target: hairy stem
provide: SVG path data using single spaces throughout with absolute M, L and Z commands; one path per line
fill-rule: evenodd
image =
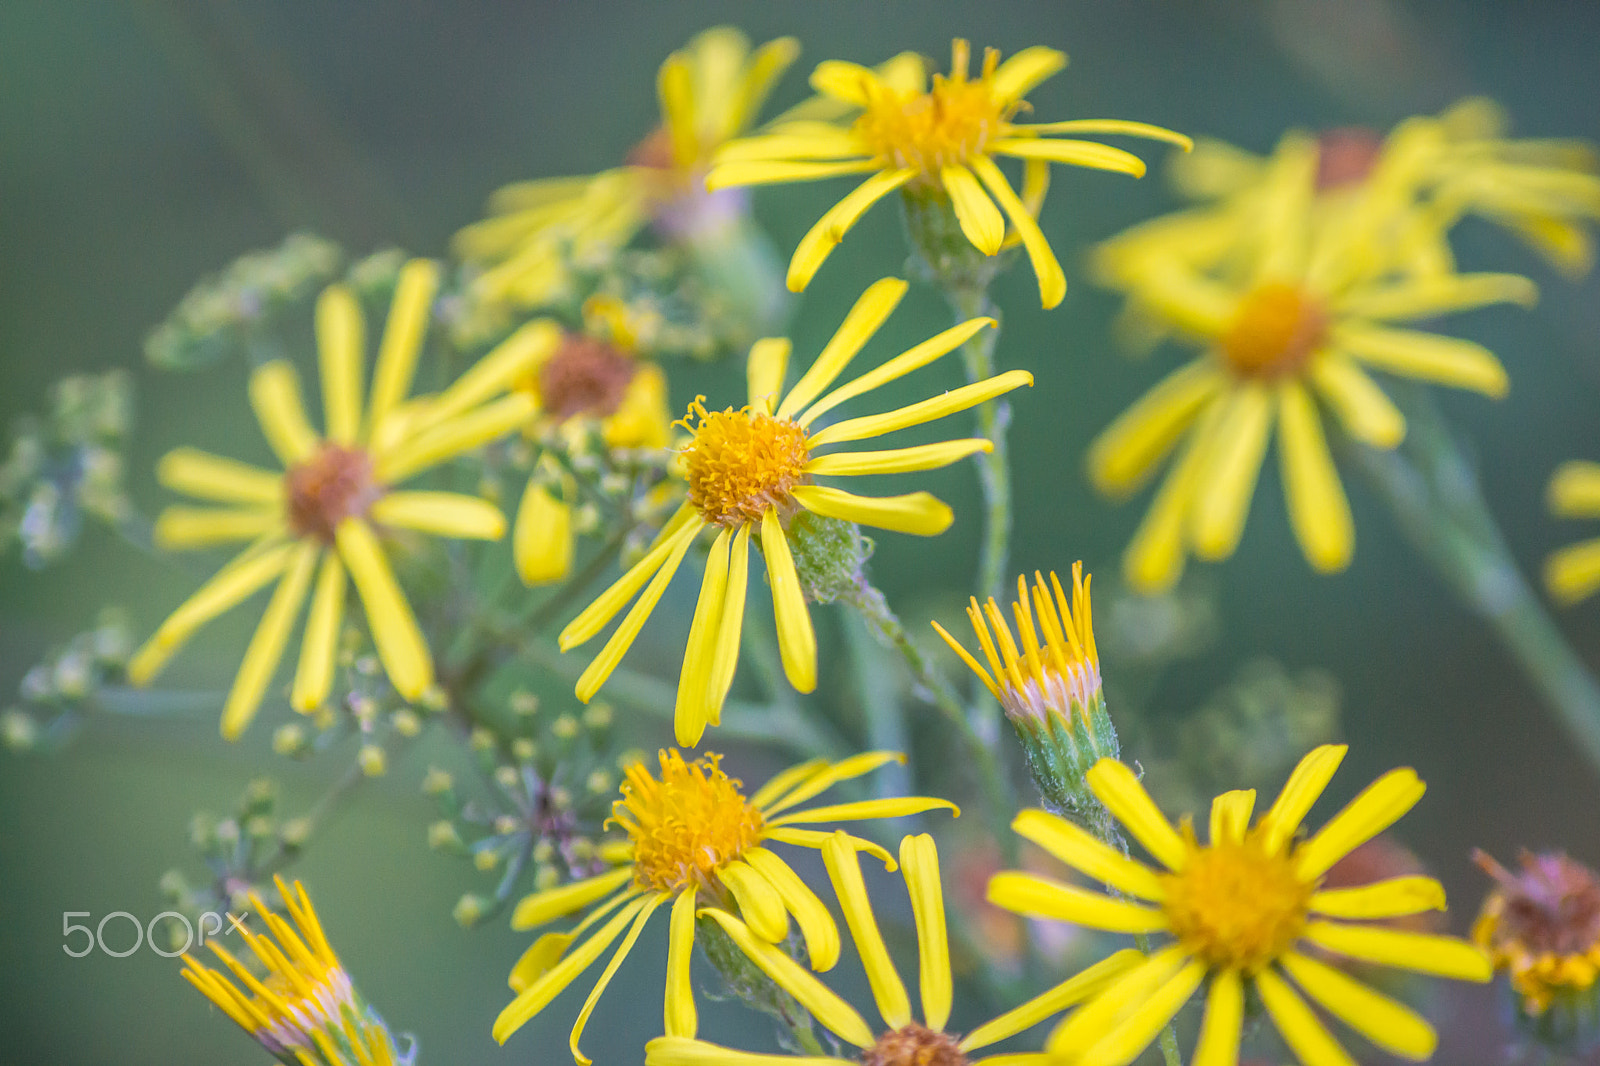
M 1012 497 L 1007 444 L 1010 410 L 1005 400 L 996 398 L 981 404 L 977 410 L 978 435 L 992 442 L 993 450 L 976 456 L 985 507 L 985 516 L 977 585 L 984 596 L 1002 598 L 1005 591 L 1009 542 L 1012 525 Z M 976 382 L 995 376 L 994 354 L 999 332 L 997 328 L 980 330 L 961 347 L 961 354 L 968 382 Z M 979 316 L 998 316 L 984 288 L 950 288 L 945 291 L 958 323 Z

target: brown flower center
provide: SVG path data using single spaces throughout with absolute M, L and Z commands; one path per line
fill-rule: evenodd
M 579 415 L 597 418 L 609 417 L 619 409 L 637 370 L 635 361 L 606 342 L 588 337 L 568 335 L 561 347 L 539 370 L 538 385 L 541 405 L 550 416 L 561 422 Z
M 1274 378 L 1300 371 L 1326 338 L 1329 322 L 1327 313 L 1320 302 L 1296 286 L 1278 282 L 1268 282 L 1258 286 L 1243 298 L 1227 331 L 1221 339 L 1220 349 L 1228 365 L 1241 377 Z
M 912 1022 L 899 1029 L 883 1034 L 874 1045 L 863 1052 L 860 1060 L 863 1066 L 967 1066 L 968 1061 L 954 1036 Z
M 1324 131 L 1318 139 L 1318 168 L 1315 187 L 1320 191 L 1329 191 L 1360 183 L 1369 176 L 1382 153 L 1383 140 L 1375 131 L 1361 127 L 1345 127 Z
M 299 537 L 313 536 L 331 544 L 338 525 L 347 518 L 362 517 L 387 490 L 375 480 L 372 459 L 366 451 L 329 442 L 305 461 L 290 468 L 285 476 L 287 520 L 292 531 Z
M 670 132 L 664 126 L 658 126 L 627 153 L 626 160 L 629 165 L 654 169 L 668 170 L 676 168 Z
M 1497 944 L 1517 944 L 1533 955 L 1583 955 L 1600 942 L 1600 882 L 1594 872 L 1559 852 L 1538 854 L 1524 852 L 1521 857 L 1521 873 L 1512 874 L 1481 851 L 1474 854 L 1474 860 L 1500 884 L 1497 893 L 1503 900 L 1494 939 Z

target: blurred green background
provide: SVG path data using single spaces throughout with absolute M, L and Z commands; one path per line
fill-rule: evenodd
M 908 48 L 945 59 L 953 34 L 1011 52 L 1036 42 L 1067 50 L 1073 64 L 1031 96 L 1039 118 L 1132 117 L 1266 151 L 1286 126 L 1388 125 L 1477 92 L 1508 106 L 1518 135 L 1600 137 L 1600 7 L 1568 3 L 1259 2 L 449 4 L 426 0 L 381 3 L 11 0 L 0 6 L 0 424 L 44 405 L 49 384 L 62 374 L 129 366 L 139 379 L 132 491 L 151 512 L 164 499 L 149 473 L 156 455 L 181 442 L 249 454 L 241 366 L 180 378 L 143 368 L 140 342 L 198 278 L 294 229 L 314 228 L 357 254 L 389 244 L 436 256 L 492 189 L 515 178 L 595 171 L 616 163 L 655 123 L 655 70 L 666 53 L 706 26 L 731 21 L 758 41 L 794 33 L 805 50 L 776 93 L 775 108 L 800 99 L 809 66 L 829 56 L 871 62 Z M 1158 692 L 1157 709 L 1187 710 L 1256 653 L 1333 672 L 1344 692 L 1344 734 L 1355 745 L 1327 809 L 1388 766 L 1415 765 L 1431 790 L 1399 834 L 1447 884 L 1455 930 L 1464 932 L 1484 884 L 1465 856 L 1477 844 L 1509 861 L 1519 846 L 1562 846 L 1590 864 L 1600 860 L 1600 788 L 1487 631 L 1410 555 L 1378 501 L 1351 482 L 1359 546 L 1348 574 L 1317 578 L 1290 539 L 1274 465 L 1269 463 L 1238 555 L 1214 570 L 1226 640 Z M 238 746 L 217 739 L 214 715 L 97 726 L 61 757 L 0 756 L 0 1063 L 253 1062 L 265 1057 L 147 949 L 124 959 L 63 954 L 61 912 L 157 914 L 161 871 L 189 861 L 185 827 L 194 808 L 226 812 L 247 780 L 269 769 L 282 777 L 290 809 L 310 803 L 335 771 L 327 761 L 289 766 L 266 750 L 275 710 Z M 361 987 L 397 1028 L 418 1034 L 426 1063 L 565 1062 L 565 1032 L 581 995 L 570 995 L 501 1051 L 488 1038 L 510 965 L 527 941 L 498 923 L 462 932 L 448 913 L 471 873 L 426 849 L 420 754 L 362 795 L 297 866 Z M 1016 568 L 1085 566 L 1109 576 L 1141 510 L 1096 499 L 1080 471 L 1086 442 L 1166 367 L 1121 360 L 1107 333 L 1115 302 L 1083 279 L 1081 248 L 1174 203 L 1155 167 L 1144 181 L 1059 168 L 1042 223 L 1072 283 L 1060 309 L 1040 312 L 1029 271 L 1013 270 L 996 292 L 1006 317 L 999 362 L 1033 370 L 1038 386 L 1015 401 Z M 1515 383 L 1507 401 L 1444 395 L 1445 410 L 1474 442 L 1488 496 L 1529 572 L 1551 548 L 1593 531 L 1544 516 L 1543 484 L 1561 459 L 1599 456 L 1600 282 L 1565 283 L 1500 234 L 1466 225 L 1458 243 L 1464 268 L 1524 270 L 1544 287 L 1540 307 L 1463 316 L 1458 328 L 1499 353 Z M 66 563 L 37 573 L 0 560 L 0 706 L 28 666 L 112 601 L 127 606 L 141 635 L 178 601 L 188 583 L 93 530 Z M 873 572 L 894 603 L 964 598 L 979 525 L 971 469 L 959 468 L 935 485 L 962 518 L 937 542 L 882 536 Z M 797 306 L 796 351 L 814 352 L 865 284 L 904 265 L 895 209 L 883 206 L 854 230 Z M 639 1062 L 643 1040 L 658 1031 L 660 929 L 653 929 L 614 987 L 585 1047 L 598 1063 Z M 828 183 L 764 191 L 756 208 L 785 253 L 843 187 Z M 233 617 L 180 661 L 172 676 L 193 686 L 224 684 L 249 620 Z M 1479 995 L 1456 1004 L 1441 1060 L 1493 1062 L 1501 1050 Z M 887 355 L 946 323 L 934 294 L 915 289 L 876 349 Z M 1600 662 L 1600 603 L 1561 616 L 1579 653 Z M 747 1017 L 729 1005 L 707 1005 L 705 1031 L 725 1037 Z M 922 380 L 953 385 L 954 364 Z

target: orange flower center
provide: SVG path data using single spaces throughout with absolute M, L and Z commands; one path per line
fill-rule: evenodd
M 1188 950 L 1211 966 L 1255 973 L 1283 955 L 1305 926 L 1310 898 L 1315 886 L 1298 879 L 1287 852 L 1268 853 L 1256 838 L 1247 837 L 1243 843 L 1228 842 L 1201 847 L 1192 844 L 1182 872 L 1162 876 L 1166 895 L 1163 905 L 1171 931 Z
M 1326 338 L 1329 321 L 1323 305 L 1302 290 L 1289 284 L 1270 282 L 1258 286 L 1244 297 L 1228 330 L 1221 340 L 1221 351 L 1227 364 L 1241 377 L 1274 378 L 1300 371 Z
M 860 1059 L 863 1066 L 967 1066 L 968 1060 L 955 1037 L 912 1022 L 899 1029 L 884 1033 L 873 1046 L 862 1051 Z
M 740 789 L 741 783 L 720 770 L 718 755 L 710 753 L 688 764 L 677 750 L 659 752 L 660 777 L 653 776 L 643 762 L 629 766 L 621 790 L 623 798 L 613 803 L 612 819 L 626 830 L 634 845 L 634 873 L 636 885 L 651 891 L 677 893 L 692 886 L 720 896 L 717 872 L 759 844 L 766 828 L 761 813 L 748 802 Z
M 769 509 L 790 507 L 790 490 L 806 481 L 804 468 L 809 458 L 808 432 L 795 421 L 747 409 L 706 412 L 701 397 L 690 405 L 688 416 L 681 422 L 694 436 L 684 451 L 687 465 L 688 497 L 707 522 L 731 527 L 760 519 Z M 689 418 L 699 420 L 691 426 Z
M 299 537 L 316 537 L 327 543 L 333 542 L 336 529 L 344 519 L 363 517 L 386 490 L 375 479 L 372 459 L 366 451 L 327 442 L 313 456 L 289 469 L 285 476 L 287 521 L 292 531 Z
M 557 352 L 538 369 L 538 388 L 540 403 L 545 412 L 560 422 L 576 416 L 603 418 L 614 414 L 621 406 L 637 370 L 636 361 L 611 345 L 594 338 L 569 334 Z
M 982 73 L 976 81 L 968 81 L 966 51 L 958 47 L 950 76 L 934 75 L 932 89 L 924 93 L 902 93 L 887 88 L 872 90 L 867 106 L 853 126 L 884 166 L 918 169 L 920 179 L 937 185 L 940 168 L 963 164 L 985 153 L 989 142 L 1000 135 L 1004 125 L 1016 109 L 1016 104 L 1002 104 L 994 98 L 991 82 L 1000 55 L 995 49 L 987 49 Z

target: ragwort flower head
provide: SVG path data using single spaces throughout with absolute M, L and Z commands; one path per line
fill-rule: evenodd
M 1392 824 L 1420 799 L 1425 788 L 1412 769 L 1394 770 L 1380 778 L 1318 831 L 1301 841 L 1295 838 L 1302 820 L 1325 787 L 1347 749 L 1324 745 L 1303 758 L 1270 809 L 1251 826 L 1255 791 L 1224 792 L 1211 806 L 1208 843 L 1200 844 L 1187 820 L 1176 830 L 1162 815 L 1128 766 L 1108 758 L 1091 769 L 1088 784 L 1106 807 L 1164 868 L 1152 870 L 1059 816 L 1033 809 L 1018 815 L 1013 828 L 1062 861 L 1132 899 L 1115 898 L 1019 871 L 999 874 L 990 882 L 990 900 L 1019 913 L 1123 933 L 1167 932 L 1174 940 L 1124 975 L 1055 1030 L 1047 1050 L 1071 1062 L 1121 1066 L 1134 1060 L 1208 977 L 1205 1016 L 1193 1060 L 1201 1066 L 1229 1066 L 1237 1062 L 1247 982 L 1252 985 L 1280 1033 L 1302 1063 L 1350 1061 L 1286 976 L 1335 1016 L 1387 1051 L 1417 1061 L 1431 1055 L 1437 1040 L 1431 1025 L 1413 1011 L 1313 956 L 1317 949 L 1372 963 L 1481 983 L 1490 977 L 1489 959 L 1473 945 L 1451 938 L 1360 923 L 1444 908 L 1444 890 L 1430 877 L 1403 876 L 1356 888 L 1322 889 L 1321 880 L 1339 859 Z
M 675 708 L 676 740 L 686 748 L 697 744 L 707 725 L 717 724 L 734 676 L 740 642 L 752 539 L 758 539 L 772 589 L 782 663 L 791 685 L 805 693 L 816 685 L 816 640 L 788 541 L 786 524 L 799 511 L 925 537 L 942 533 L 953 521 L 949 507 L 925 491 L 887 498 L 864 497 L 814 482 L 819 477 L 912 472 L 940 468 L 993 446 L 985 439 L 963 439 L 882 451 L 820 453 L 826 446 L 876 437 L 965 410 L 1033 381 L 1025 371 L 1011 371 L 887 413 L 850 419 L 816 428 L 816 420 L 842 403 L 903 376 L 952 351 L 994 320 L 980 317 L 952 327 L 838 387 L 830 387 L 905 295 L 906 282 L 888 277 L 869 287 L 805 374 L 786 394 L 782 388 L 791 344 L 782 338 L 757 341 L 748 358 L 748 405 L 714 412 L 696 400 L 683 424 L 692 436 L 682 453 L 688 499 L 666 525 L 650 552 L 561 631 L 560 646 L 566 651 L 591 639 L 635 597 L 639 598 L 576 684 L 577 696 L 585 702 L 596 693 L 632 643 L 696 538 L 705 530 L 716 530 L 686 648 Z
M 127 666 L 133 684 L 147 684 L 202 626 L 271 583 L 277 584 L 224 705 L 220 731 L 230 740 L 242 733 L 256 713 L 306 601 L 311 603 L 290 702 L 307 712 L 323 703 L 330 691 L 348 584 L 355 585 L 385 673 L 403 698 L 417 700 L 433 682 L 432 658 L 421 630 L 388 562 L 380 536 L 391 528 L 459 538 L 498 539 L 506 527 L 500 511 L 482 499 L 449 492 L 395 490 L 396 485 L 516 428 L 530 417 L 534 405 L 525 395 L 503 395 L 556 328 L 543 320 L 520 329 L 441 394 L 407 402 L 438 279 L 435 263 L 414 259 L 401 273 L 363 412 L 364 322 L 355 294 L 343 284 L 328 287 L 317 304 L 316 323 L 327 432 L 319 435 L 306 418 L 296 371 L 285 361 L 268 362 L 250 375 L 250 399 L 262 431 L 284 468 L 282 474 L 184 447 L 165 455 L 156 471 L 163 484 L 213 506 L 170 506 L 157 518 L 155 543 L 167 549 L 196 549 L 243 541 L 250 545 L 163 622 Z
M 953 1006 L 953 983 L 942 885 L 936 845 L 929 835 L 905 836 L 898 850 L 917 932 L 921 1021 L 914 1018 L 905 983 L 896 970 L 878 926 L 852 843 L 840 832 L 821 846 L 823 857 L 884 1026 L 875 1028 L 850 1004 L 731 914 L 717 910 L 707 911 L 751 961 L 843 1043 L 859 1050 L 857 1060 L 808 1056 L 807 1063 L 872 1066 L 972 1066 L 994 1057 L 974 1057 L 973 1053 L 1003 1041 L 1098 993 L 1144 958 L 1136 951 L 1124 950 L 962 1036 L 945 1031 Z M 740 1051 L 670 1032 L 646 1045 L 646 1066 L 769 1066 L 780 1057 Z M 1004 1056 L 1006 1062 L 1048 1062 L 1045 1055 Z
M 832 969 L 840 954 L 839 932 L 825 906 L 769 844 L 776 842 L 812 848 L 842 847 L 870 851 L 893 869 L 894 859 L 876 844 L 842 833 L 800 828 L 812 823 L 898 817 L 940 808 L 960 813 L 950 802 L 922 797 L 878 799 L 792 810 L 839 782 L 856 778 L 903 756 L 871 751 L 833 764 L 819 758 L 787 769 L 751 795 L 721 769 L 719 756 L 708 754 L 690 763 L 672 749 L 659 754 L 659 775 L 640 762 L 629 767 L 611 818 L 628 836 L 603 853 L 618 865 L 606 873 L 523 898 L 513 914 L 513 927 L 526 930 L 587 909 L 587 915 L 569 932 L 542 934 L 517 963 L 509 980 L 518 997 L 496 1019 L 492 1035 L 501 1043 L 541 1011 L 620 937 L 624 938 L 587 998 L 570 1035 L 569 1049 L 580 1066 L 589 1066 L 577 1043 L 602 993 L 657 908 L 672 904 L 664 1005 L 665 1031 L 669 1037 L 692 1038 L 698 1028 L 690 972 L 697 914 L 706 914 L 749 933 L 752 943 L 769 946 L 784 941 L 793 915 L 814 970 Z
M 270 931 L 264 936 L 239 926 L 239 931 L 266 976 L 260 977 L 213 938 L 206 944 L 234 977 L 206 966 L 186 952 L 182 975 L 276 1058 L 289 1066 L 405 1066 L 413 1060 L 415 1047 L 400 1055 L 384 1022 L 356 991 L 351 979 L 330 946 L 304 887 L 296 880 L 292 892 L 280 877 L 274 880 L 293 924 L 270 910 L 254 892 L 249 900 Z
M 706 184 L 709 189 L 810 180 L 865 173 L 873 175 L 822 216 L 797 246 L 788 271 L 788 288 L 800 292 L 848 230 L 873 203 L 899 188 L 947 197 L 969 242 L 985 255 L 995 255 L 1007 242 L 1007 218 L 1027 252 L 1038 277 L 1043 307 L 1055 307 L 1065 294 L 1065 275 L 1035 220 L 1053 162 L 1142 175 L 1145 164 L 1125 151 L 1090 141 L 1054 138 L 1056 134 L 1123 134 L 1154 138 L 1189 147 L 1188 138 L 1156 126 L 1115 120 L 1086 120 L 1033 124 L 1013 123 L 1027 93 L 1067 65 L 1064 53 L 1040 46 L 1025 49 L 1001 65 L 998 51 L 988 48 L 976 78 L 969 73 L 970 45 L 963 39 L 953 41 L 951 71 L 927 83 L 922 64 L 890 63 L 876 71 L 853 63 L 830 60 L 819 65 L 811 76 L 812 87 L 836 104 L 851 121 L 780 120 L 759 135 L 730 144 L 718 152 Z M 1026 197 L 1020 197 L 993 159 L 997 154 L 1024 160 Z
M 1309 563 L 1322 573 L 1344 569 L 1354 552 L 1351 513 L 1322 428 L 1325 408 L 1349 437 L 1374 448 L 1393 449 L 1405 435 L 1405 418 L 1368 371 L 1373 370 L 1503 397 L 1509 382 L 1494 354 L 1470 341 L 1392 325 L 1495 303 L 1529 304 L 1537 297 L 1533 282 L 1517 274 L 1400 273 L 1387 236 L 1394 218 L 1385 183 L 1373 178 L 1370 190 L 1332 205 L 1316 190 L 1317 145 L 1294 134 L 1281 143 L 1265 180 L 1247 199 L 1248 208 L 1227 213 L 1236 247 L 1224 257 L 1186 228 L 1187 220 L 1114 239 L 1102 250 L 1102 275 L 1166 327 L 1207 346 L 1203 354 L 1167 377 L 1097 437 L 1087 458 L 1091 479 L 1107 495 L 1131 494 L 1176 450 L 1177 454 L 1123 560 L 1129 581 L 1146 590 L 1168 589 L 1177 580 L 1191 550 L 1204 559 L 1226 559 L 1237 547 L 1274 425 L 1291 525 Z
M 474 284 L 474 295 L 490 303 L 522 307 L 546 304 L 569 289 L 568 262 L 591 262 L 629 243 L 642 226 L 653 221 L 668 237 L 685 238 L 716 229 L 746 208 L 738 195 L 707 195 L 702 182 L 714 150 L 750 127 L 771 88 L 799 52 L 794 38 L 778 38 L 752 50 L 747 37 L 732 27 L 716 27 L 701 34 L 663 63 L 657 80 L 662 124 L 631 152 L 627 165 L 592 176 L 530 180 L 496 191 L 489 204 L 491 217 L 461 230 L 453 247 L 464 260 L 484 268 Z

